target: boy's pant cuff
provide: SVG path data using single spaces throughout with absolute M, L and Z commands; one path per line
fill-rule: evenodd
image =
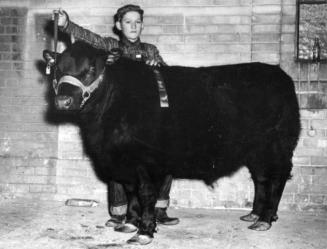
M 157 200 L 155 207 L 158 208 L 168 208 L 169 204 L 169 199 L 165 200 Z
M 126 215 L 127 211 L 127 205 L 125 205 L 127 204 L 115 207 L 111 206 L 110 209 L 111 216 L 112 215 L 117 215 L 121 216 L 122 215 Z

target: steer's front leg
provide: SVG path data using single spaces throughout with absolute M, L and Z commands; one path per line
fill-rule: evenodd
M 144 167 L 138 167 L 137 170 L 139 183 L 138 186 L 138 192 L 139 200 L 142 210 L 141 220 L 139 225 L 139 229 L 138 233 L 129 240 L 127 242 L 131 244 L 139 244 L 143 245 L 151 243 L 156 228 L 155 213 L 155 206 L 157 195 L 155 187 L 148 173 Z

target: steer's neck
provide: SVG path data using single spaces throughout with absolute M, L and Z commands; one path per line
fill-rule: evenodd
M 102 128 L 100 120 L 96 118 L 96 107 L 92 112 L 84 113 L 80 116 L 80 126 L 82 135 L 87 143 L 84 144 L 90 147 L 86 149 L 89 151 L 90 149 L 94 153 L 97 149 L 96 147 L 102 142 L 98 140 L 101 138 L 102 130 Z

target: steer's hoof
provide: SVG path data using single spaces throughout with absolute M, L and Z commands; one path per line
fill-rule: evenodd
M 127 233 L 132 233 L 137 231 L 139 229 L 136 226 L 130 223 L 126 223 L 124 224 L 120 224 L 114 227 L 114 231 L 118 232 Z
M 137 234 L 132 237 L 132 238 L 127 241 L 128 244 L 139 245 L 146 245 L 152 242 L 153 238 L 148 235 L 145 235 Z
M 257 231 L 266 231 L 270 229 L 271 228 L 271 224 L 270 224 L 267 222 L 262 221 L 258 221 L 256 222 L 247 228 Z
M 251 213 L 248 214 L 244 216 L 242 216 L 239 218 L 243 221 L 250 222 L 257 222 L 259 218 L 259 216 L 255 214 Z
M 274 222 L 278 220 L 278 216 L 277 215 L 273 215 L 275 216 L 272 216 L 271 221 Z

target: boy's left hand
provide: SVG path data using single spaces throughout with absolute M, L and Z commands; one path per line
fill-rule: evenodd
M 145 63 L 150 66 L 156 66 L 160 67 L 161 63 L 160 62 L 153 59 L 151 60 L 147 60 Z
M 115 48 L 111 49 L 108 53 L 107 59 L 106 60 L 106 64 L 112 65 L 110 64 L 112 64 L 116 61 L 121 57 L 123 52 L 118 48 Z

